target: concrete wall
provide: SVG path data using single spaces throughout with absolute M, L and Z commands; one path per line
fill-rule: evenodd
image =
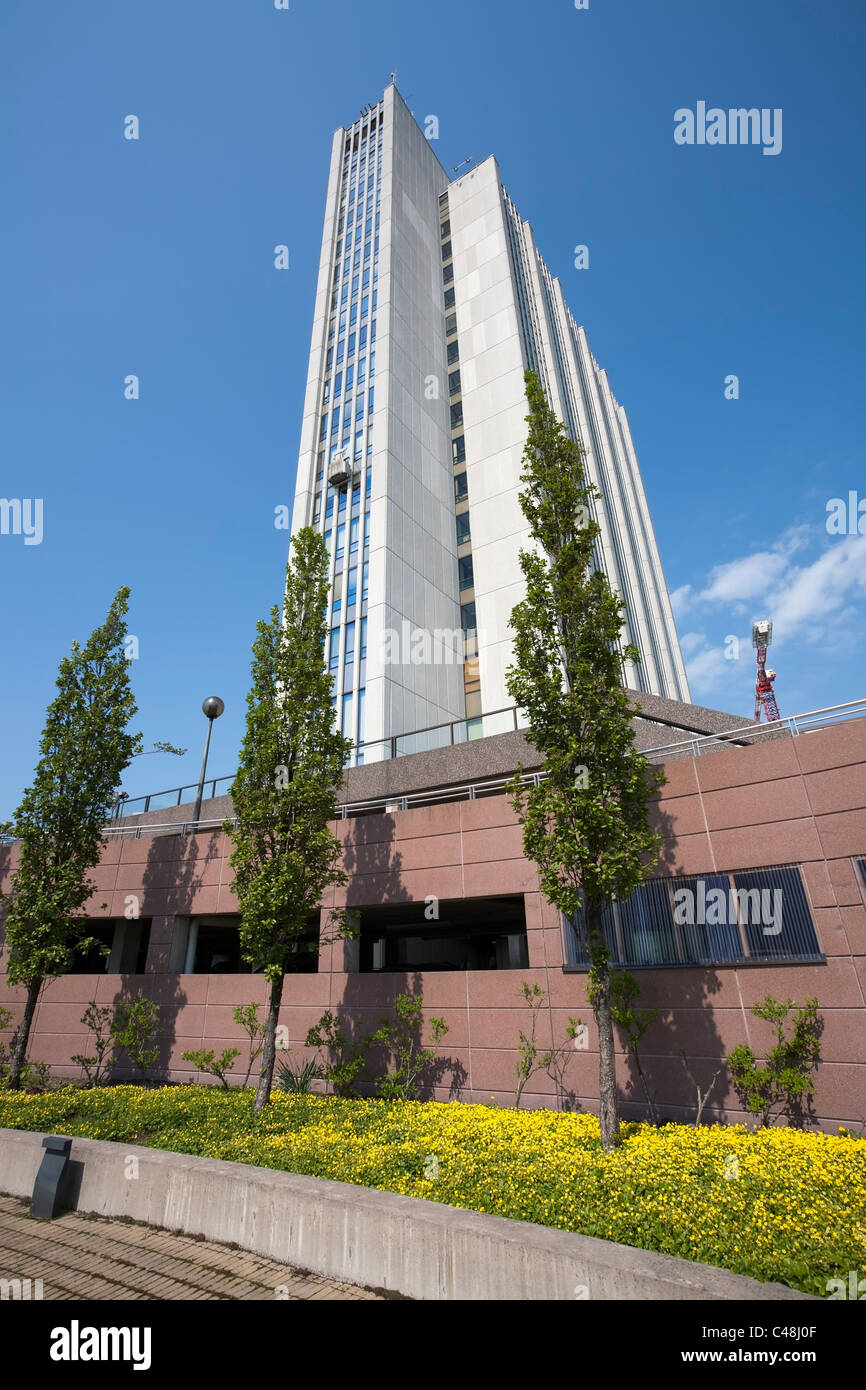
M 418 1300 L 566 1300 L 583 1299 L 813 1301 L 810 1296 L 776 1284 L 763 1283 L 716 1268 L 587 1237 L 366 1188 L 249 1166 L 99 1141 L 72 1140 L 76 1210 L 121 1216 L 231 1244 L 329 1278 L 398 1292 Z M 30 1196 L 42 1156 L 41 1134 L 0 1129 L 0 1189 L 18 1197 Z M 138 1159 L 138 1178 L 129 1179 L 128 1157 Z
M 825 963 L 639 969 L 644 1003 L 665 1011 L 644 1039 L 642 1056 L 665 1115 L 692 1119 L 696 1093 L 681 1054 L 685 1050 L 692 1076 L 704 1087 L 721 1067 L 705 1118 L 743 1119 L 722 1061 L 736 1043 L 749 1042 L 760 1054 L 769 1041 L 769 1028 L 751 1016 L 749 1006 L 765 995 L 818 998 L 825 1023 L 815 1112 L 825 1127 L 866 1122 L 866 913 L 855 860 L 866 853 L 866 719 L 810 733 L 666 764 L 668 782 L 655 806 L 654 821 L 665 837 L 663 874 L 696 874 L 790 863 L 799 864 Z M 523 858 L 520 831 L 506 798 L 498 795 L 336 822 L 351 882 L 329 903 L 357 905 L 524 894 L 529 952 L 529 970 L 366 974 L 347 972 L 342 945 L 321 948 L 318 974 L 287 976 L 282 1015 L 293 1048 L 302 1052 L 306 1032 L 326 1008 L 343 1008 L 365 1026 L 373 1025 L 407 984 L 421 990 L 428 1010 L 443 1015 L 451 1028 L 439 1051 L 449 1064 L 436 1095 L 510 1103 L 518 1030 L 527 1026 L 520 981 L 536 981 L 548 996 L 539 1029 L 540 1048 L 563 1042 L 569 1015 L 590 1023 L 590 1050 L 570 1054 L 565 1081 L 572 1103 L 592 1110 L 598 1101 L 596 1040 L 585 993 L 585 975 L 565 970 L 557 915 L 539 894 L 534 867 Z M 169 973 L 170 950 L 177 917 L 237 912 L 228 857 L 231 846 L 221 830 L 192 836 L 152 835 L 110 843 L 95 874 L 92 917 L 122 917 L 128 894 L 140 895 L 141 913 L 153 921 L 146 976 L 70 975 L 49 983 L 38 1007 L 33 1055 L 47 1060 L 60 1076 L 76 1074 L 69 1057 L 85 1040 L 79 1019 L 90 998 L 106 1004 L 144 988 L 164 1005 L 166 1025 L 162 1061 L 169 1077 L 190 1077 L 182 1051 L 241 1044 L 230 1010 L 236 1003 L 266 1000 L 262 977 Z M 618 1074 L 625 1115 L 644 1113 L 635 1076 L 625 1056 L 618 1056 Z M 553 1082 L 544 1074 L 533 1077 L 524 1096 L 530 1106 L 559 1103 Z M 0 891 L 6 888 L 14 854 L 0 848 Z M 22 993 L 1 985 L 0 1002 L 20 1012 Z

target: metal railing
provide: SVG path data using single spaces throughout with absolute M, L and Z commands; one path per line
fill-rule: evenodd
M 835 724 L 848 719 L 866 716 L 866 698 L 793 716 L 787 716 L 771 722 L 741 726 L 732 730 L 689 738 L 678 742 L 642 750 L 650 761 L 663 761 L 679 754 L 698 756 L 723 744 L 730 746 L 752 746 L 762 737 L 787 733 L 796 736 Z
M 866 716 L 866 698 L 759 724 L 745 724 L 724 732 L 689 736 L 683 740 L 642 750 L 651 763 L 683 756 L 698 756 L 723 746 L 749 746 L 766 737 L 787 733 L 796 736 L 849 719 Z M 458 744 L 527 727 L 525 721 L 515 706 L 476 717 L 434 726 L 354 748 L 349 766 L 358 766 Z M 342 817 L 384 809 L 404 809 L 415 805 L 492 794 L 491 787 L 504 788 L 510 777 L 493 781 L 346 804 L 338 808 Z M 128 816 L 178 806 L 195 798 L 197 783 L 131 799 L 118 800 L 114 823 Z M 203 799 L 211 799 L 230 792 L 233 775 L 206 781 Z M 191 822 L 176 821 L 154 824 L 153 830 L 171 828 L 183 834 Z M 649 723 L 680 729 L 684 726 L 647 714 L 640 716 Z M 201 828 L 222 824 L 222 820 L 198 822 Z M 152 827 L 132 827 L 133 831 L 143 829 L 149 832 Z

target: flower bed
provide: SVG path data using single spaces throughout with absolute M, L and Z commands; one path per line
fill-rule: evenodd
M 42 1095 L 0 1092 L 0 1126 L 133 1143 L 339 1180 L 572 1231 L 719 1266 L 763 1280 L 774 1280 L 825 1298 L 828 1280 L 866 1271 L 866 1140 L 774 1128 L 751 1132 L 740 1126 L 661 1127 L 625 1122 L 621 1147 L 612 1155 L 602 1153 L 595 1117 L 542 1110 L 516 1111 L 476 1105 L 377 1101 L 276 1093 L 265 1113 L 252 1114 L 252 1091 L 177 1086 L 155 1089 L 121 1086 L 88 1091 L 69 1087 Z

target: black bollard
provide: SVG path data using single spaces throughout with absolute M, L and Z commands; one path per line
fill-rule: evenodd
M 70 1138 L 47 1136 L 42 1140 L 42 1146 L 46 1150 L 35 1182 L 30 1210 L 32 1216 L 42 1219 L 53 1219 L 61 1209 L 72 1141 Z

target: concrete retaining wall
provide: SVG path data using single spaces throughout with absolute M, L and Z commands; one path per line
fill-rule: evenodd
M 125 1145 L 73 1138 L 73 1201 L 77 1210 L 124 1217 L 242 1247 L 329 1278 L 392 1291 L 423 1300 L 573 1300 L 577 1298 L 661 1300 L 796 1300 L 810 1297 L 776 1284 L 763 1284 L 716 1268 L 587 1237 L 352 1185 L 250 1166 Z M 42 1157 L 42 1133 L 0 1129 L 0 1191 L 29 1198 Z

